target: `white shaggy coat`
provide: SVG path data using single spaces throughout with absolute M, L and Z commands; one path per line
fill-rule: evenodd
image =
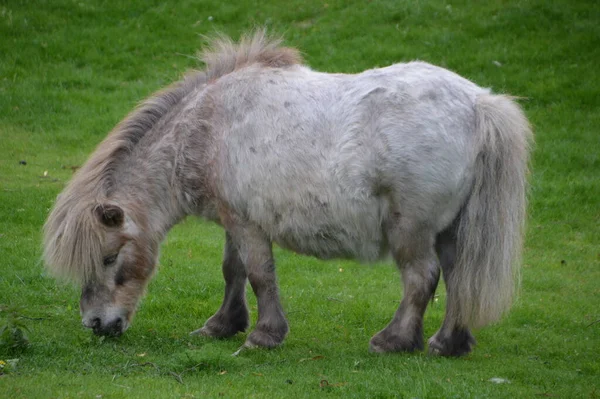
M 219 196 L 237 212 L 258 225 L 278 244 L 296 251 L 324 258 L 347 257 L 371 261 L 387 255 L 388 245 L 384 223 L 394 211 L 428 227 L 435 233 L 442 231 L 454 220 L 472 185 L 475 153 L 475 104 L 477 96 L 488 92 L 449 71 L 422 62 L 413 62 L 351 75 L 319 73 L 301 65 L 282 70 L 253 66 L 224 77 L 207 89 L 221 118 L 212 121 L 219 147 L 215 172 L 220 185 Z
M 223 269 L 226 286 L 223 306 L 196 332 L 220 338 L 246 329 L 249 318 L 244 294 L 247 280 L 258 298 L 258 322 L 245 345 L 271 347 L 281 344 L 289 328 L 279 299 L 271 243 L 321 258 L 353 258 L 370 262 L 391 253 L 402 273 L 405 295 L 391 323 L 371 340 L 372 351 L 408 351 L 423 348 L 422 316 L 443 272 L 448 294 L 446 317 L 440 330 L 429 340 L 430 352 L 457 357 L 470 351 L 474 341 L 468 327 L 484 325 L 497 319 L 510 307 L 518 273 L 526 199 L 526 177 L 531 130 L 521 108 L 507 96 L 495 95 L 448 70 L 421 62 L 398 64 L 353 75 L 319 73 L 301 64 L 299 53 L 258 32 L 236 44 L 223 37 L 201 55 L 207 69 L 190 73 L 182 80 L 145 101 L 106 138 L 57 199 L 44 228 L 44 256 L 49 269 L 83 283 L 81 308 L 84 324 L 98 334 L 121 334 L 129 325 L 136 306 L 156 266 L 160 243 L 173 225 L 192 213 L 221 224 L 227 230 Z

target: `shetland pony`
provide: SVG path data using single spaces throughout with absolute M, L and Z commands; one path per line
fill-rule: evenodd
M 222 306 L 196 333 L 214 337 L 229 337 L 248 328 L 249 318 L 244 289 L 248 280 L 257 298 L 258 319 L 244 346 L 274 347 L 282 343 L 289 330 L 278 289 L 271 243 L 322 259 L 350 258 L 368 262 L 392 255 L 402 275 L 404 296 L 391 322 L 370 340 L 370 349 L 375 352 L 423 350 L 423 315 L 442 274 L 447 288 L 447 308 L 442 327 L 429 341 L 429 352 L 450 357 L 469 353 L 475 341 L 469 329 L 496 321 L 509 307 L 516 288 L 526 201 L 526 176 L 531 133 L 525 115 L 510 97 L 494 94 L 447 70 L 422 62 L 403 63 L 355 74 L 331 74 L 316 72 L 304 65 L 297 50 L 283 47 L 260 31 L 235 43 L 220 37 L 200 56 L 206 69 L 189 73 L 180 81 L 147 99 L 118 125 L 99 146 L 58 197 L 44 227 L 44 258 L 49 270 L 82 284 L 80 307 L 84 326 L 101 335 L 119 335 L 128 328 L 138 303 L 157 264 L 160 243 L 172 226 L 192 214 L 220 224 L 226 232 L 222 268 L 226 287 Z

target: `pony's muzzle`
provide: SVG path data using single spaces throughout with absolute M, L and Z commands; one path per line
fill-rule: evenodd
M 116 337 L 121 335 L 128 327 L 128 323 L 126 319 L 121 316 L 117 316 L 110 319 L 106 318 L 107 317 L 103 318 L 99 316 L 93 317 L 84 317 L 82 323 L 86 327 L 91 329 L 95 335 L 101 336 L 105 336 Z
M 119 317 L 106 324 L 103 324 L 101 319 L 97 317 L 92 320 L 92 324 L 90 328 L 92 329 L 94 334 L 100 336 L 110 336 L 114 337 L 119 336 L 124 332 L 124 325 L 123 318 Z

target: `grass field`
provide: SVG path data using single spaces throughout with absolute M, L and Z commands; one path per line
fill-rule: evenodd
M 25 350 L 0 346 L 0 360 L 19 359 L 0 371 L 0 396 L 14 398 L 57 397 L 111 398 L 134 397 L 332 397 L 479 398 L 524 397 L 599 398 L 600 394 L 600 5 L 596 0 L 495 0 L 486 2 L 422 0 L 376 1 L 307 0 L 269 1 L 137 1 L 2 0 L 0 8 L 0 306 L 16 308 L 28 328 L 30 344 Z M 119 339 L 98 339 L 80 325 L 77 288 L 57 283 L 45 273 L 40 261 L 40 230 L 56 195 L 103 137 L 139 100 L 180 77 L 186 69 L 199 66 L 193 57 L 204 35 L 219 30 L 235 37 L 256 25 L 284 35 L 287 44 L 302 49 L 308 64 L 318 70 L 350 73 L 395 62 L 419 59 L 447 67 L 485 87 L 523 97 L 522 104 L 534 127 L 537 143 L 533 154 L 529 213 L 521 294 L 511 313 L 498 324 L 475 332 L 479 344 L 467 358 L 449 359 L 416 354 L 375 355 L 368 353 L 368 339 L 387 324 L 397 306 L 401 290 L 396 269 L 388 264 L 370 266 L 338 261 L 323 262 L 276 249 L 280 285 L 291 331 L 281 349 L 248 351 L 236 358 L 230 356 L 244 341 L 244 333 L 228 341 L 188 336 L 219 307 L 223 289 L 220 264 L 224 233 L 219 227 L 191 218 L 172 230 L 162 248 L 161 266 L 130 329 Z M 425 317 L 425 334 L 430 337 L 441 324 L 446 296 L 442 287 Z M 249 294 L 253 320 L 256 316 L 255 299 Z

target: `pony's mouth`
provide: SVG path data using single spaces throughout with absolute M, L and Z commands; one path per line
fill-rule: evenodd
M 96 318 L 92 320 L 91 325 L 85 327 L 91 328 L 94 334 L 98 336 L 113 337 L 117 337 L 123 334 L 123 333 L 127 328 L 127 322 L 120 317 L 107 324 L 103 325 L 100 318 Z

